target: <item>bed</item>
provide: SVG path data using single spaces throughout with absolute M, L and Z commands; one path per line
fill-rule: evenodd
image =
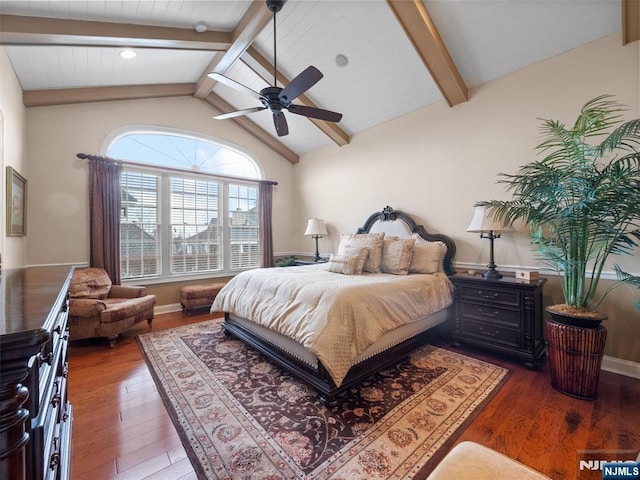
M 399 361 L 418 346 L 426 342 L 431 332 L 449 324 L 454 291 L 448 276 L 455 273 L 452 263 L 455 252 L 455 243 L 446 235 L 429 233 L 409 215 L 386 206 L 381 212 L 372 213 L 356 234 L 341 236 L 338 252 L 327 262 L 309 266 L 279 267 L 247 271 L 235 276 L 219 293 L 211 307 L 211 312 L 224 312 L 223 327 L 226 333 L 234 336 L 260 351 L 278 365 L 318 391 L 320 400 L 330 406 L 335 404 L 340 394 L 375 373 Z

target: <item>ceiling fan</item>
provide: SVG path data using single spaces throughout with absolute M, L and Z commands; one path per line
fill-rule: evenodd
M 267 8 L 273 12 L 274 46 L 274 79 L 273 86 L 269 86 L 258 92 L 230 78 L 215 72 L 208 74 L 209 77 L 221 83 L 253 97 L 261 101 L 262 105 L 218 115 L 212 118 L 219 119 L 226 119 L 249 114 L 267 109 L 271 110 L 277 134 L 281 137 L 289 134 L 287 122 L 282 109 L 287 109 L 290 113 L 332 122 L 340 122 L 342 114 L 327 110 L 301 105 L 296 105 L 291 102 L 307 91 L 324 76 L 316 67 L 310 66 L 289 82 L 287 86 L 283 88 L 277 86 L 276 77 L 277 71 L 276 62 L 277 58 L 276 45 L 276 13 L 280 11 L 286 0 L 266 0 Z

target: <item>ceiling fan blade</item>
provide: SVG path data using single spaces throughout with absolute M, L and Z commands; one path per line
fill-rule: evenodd
M 218 115 L 212 118 L 219 120 L 227 119 L 239 116 L 245 115 L 256 112 L 267 109 L 265 107 L 254 107 L 231 112 Z
M 291 105 L 288 107 L 288 111 L 295 114 L 327 121 L 335 122 L 339 122 L 342 118 L 342 114 L 340 113 L 322 109 L 300 105 Z
M 209 77 L 218 82 L 235 89 L 241 92 L 260 100 L 263 98 L 261 94 L 242 84 L 236 81 L 218 73 L 214 72 L 208 74 Z
M 279 98 L 286 104 L 290 103 L 297 97 L 305 92 L 318 82 L 324 75 L 314 66 L 309 66 L 289 83 L 279 94 Z
M 278 135 L 280 137 L 288 135 L 289 131 L 287 122 L 283 112 L 282 111 L 278 111 L 273 113 L 274 124 Z

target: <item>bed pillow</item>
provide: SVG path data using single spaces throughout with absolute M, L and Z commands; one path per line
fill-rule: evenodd
M 369 255 L 370 248 L 358 248 L 350 246 L 346 246 L 344 249 L 344 255 L 348 257 L 354 256 L 358 257 L 355 274 L 359 275 L 363 273 L 365 263 Z
M 383 250 L 381 268 L 381 272 L 399 275 L 408 275 L 415 242 L 415 239 L 405 239 L 397 237 L 385 237 L 383 243 Z
M 416 240 L 410 265 L 409 273 L 429 273 L 444 272 L 444 260 L 447 250 L 447 245 L 440 241 L 430 242 L 425 240 L 421 238 Z
M 364 256 L 358 254 L 349 256 L 339 255 L 335 255 L 331 254 L 328 264 L 328 271 L 335 273 L 338 273 L 346 275 L 358 275 L 362 273 L 362 265 L 364 262 L 360 259 Z M 361 269 L 358 269 L 359 265 Z
M 345 249 L 350 248 L 355 249 L 368 248 L 368 256 L 364 265 L 364 271 L 371 273 L 381 273 L 381 265 L 384 233 L 370 233 L 366 234 L 342 234 L 337 253 L 339 255 L 345 255 Z

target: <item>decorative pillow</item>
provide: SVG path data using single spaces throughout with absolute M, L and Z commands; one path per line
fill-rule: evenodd
M 363 273 L 365 263 L 369 255 L 370 249 L 368 248 L 357 248 L 350 246 L 346 246 L 344 249 L 344 253 L 347 257 L 356 256 L 358 257 L 355 274 L 359 275 Z
M 364 266 L 364 271 L 372 273 L 381 273 L 381 265 L 384 233 L 370 233 L 366 234 L 342 234 L 337 253 L 339 255 L 345 255 L 345 249 L 348 247 L 356 249 L 363 248 L 369 249 L 369 253 Z
M 447 251 L 446 244 L 440 241 L 428 242 L 420 237 L 420 240 L 416 239 L 411 260 L 409 271 L 411 273 L 429 273 L 444 272 L 444 258 Z
M 341 255 L 335 255 L 331 254 L 328 264 L 328 271 L 335 273 L 338 273 L 346 275 L 357 275 L 362 273 L 362 269 L 358 270 L 358 266 L 364 263 L 360 260 L 362 256 L 358 255 L 345 256 Z
M 404 239 L 397 237 L 385 237 L 383 244 L 383 251 L 381 269 L 382 273 L 389 273 L 397 275 L 408 275 L 415 242 L 416 243 L 414 239 Z

